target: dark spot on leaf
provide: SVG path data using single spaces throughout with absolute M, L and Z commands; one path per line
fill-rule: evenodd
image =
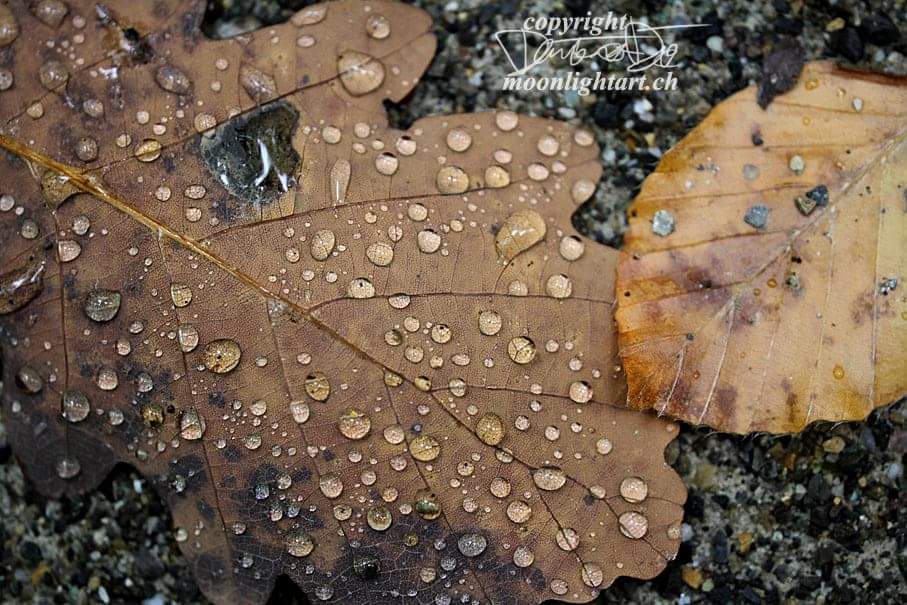
M 197 501 L 197 508 L 199 512 L 206 520 L 211 521 L 215 518 L 215 511 L 211 505 L 203 498 L 202 498 Z
M 224 457 L 231 462 L 236 462 L 240 460 L 242 456 L 241 451 L 235 445 L 229 445 L 224 448 L 223 453 Z

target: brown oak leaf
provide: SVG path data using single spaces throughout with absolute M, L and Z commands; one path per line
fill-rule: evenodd
M 307 7 L 286 23 L 227 40 L 207 40 L 198 30 L 205 2 L 40 2 L 0 4 L 0 100 L 3 118 L 0 165 L 0 337 L 4 359 L 3 411 L 12 444 L 32 481 L 46 494 L 79 494 L 94 487 L 117 462 L 128 462 L 150 478 L 173 512 L 175 535 L 204 593 L 216 603 L 262 603 L 279 575 L 287 575 L 314 600 L 341 603 L 533 603 L 552 598 L 586 603 L 620 575 L 655 576 L 678 549 L 685 489 L 662 455 L 678 425 L 611 405 L 623 401 L 627 385 L 617 358 L 612 310 L 616 253 L 579 236 L 569 217 L 593 192 L 602 167 L 590 132 L 505 111 L 426 118 L 405 132 L 389 128 L 381 101 L 405 97 L 430 61 L 435 43 L 427 14 L 394 2 L 345 0 Z
M 907 394 L 907 139 L 907 81 L 842 70 L 829 63 L 809 63 L 791 92 L 777 97 L 765 111 L 758 107 L 754 87 L 740 92 L 716 107 L 705 121 L 666 155 L 633 202 L 625 250 L 618 271 L 619 340 L 629 385 L 629 406 L 640 409 L 651 408 L 686 421 L 736 433 L 800 431 L 813 420 L 854 420 Z

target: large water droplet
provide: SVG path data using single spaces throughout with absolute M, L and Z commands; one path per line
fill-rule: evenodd
M 500 330 L 502 326 L 502 318 L 497 312 L 489 310 L 484 310 L 479 313 L 478 322 L 480 332 L 485 335 L 492 336 L 496 335 Z
M 519 122 L 519 118 L 517 114 L 511 111 L 501 111 L 496 113 L 495 117 L 495 121 L 498 128 L 503 131 L 510 131 L 517 127 Z
M 0 4 L 0 49 L 9 45 L 19 36 L 19 28 L 18 23 L 14 15 L 10 9 L 6 4 Z
M 497 165 L 489 165 L 485 171 L 485 186 L 491 188 L 502 188 L 508 186 L 511 181 L 509 172 L 501 166 Z
M 310 249 L 312 257 L 316 260 L 323 261 L 329 257 L 335 246 L 335 236 L 333 232 L 329 230 L 319 230 L 314 235 L 311 242 Z
M 210 173 L 229 193 L 253 205 L 272 202 L 295 185 L 300 158 L 293 145 L 292 139 L 299 119 L 299 113 L 294 107 L 283 101 L 276 101 L 224 123 L 217 128 L 214 135 L 201 137 L 200 147 L 202 157 Z
M 366 278 L 356 278 L 350 281 L 348 288 L 348 294 L 351 298 L 358 299 L 365 299 L 375 297 L 375 289 L 373 284 Z
M 627 477 L 620 483 L 620 494 L 627 502 L 634 503 L 639 503 L 646 499 L 648 491 L 648 487 L 645 481 L 638 477 Z
M 546 283 L 546 291 L 549 296 L 558 299 L 568 298 L 572 293 L 572 281 L 568 276 L 561 274 L 556 274 L 549 277 Z
M 423 229 L 417 235 L 417 243 L 420 251 L 429 254 L 436 252 L 440 248 L 442 241 L 441 235 L 430 229 Z
M 454 166 L 444 166 L 438 172 L 436 178 L 436 184 L 439 191 L 444 194 L 452 194 L 463 193 L 469 189 L 469 177 L 461 168 Z
M 588 586 L 592 588 L 598 588 L 603 583 L 604 577 L 603 570 L 600 565 L 593 563 L 587 563 L 583 562 L 581 569 L 582 581 Z
M 646 535 L 648 527 L 648 522 L 645 516 L 637 512 L 630 511 L 621 514 L 618 520 L 621 533 L 627 537 L 633 539 L 640 539 Z
M 22 308 L 41 293 L 43 286 L 43 276 L 45 267 L 44 263 L 34 262 L 0 275 L 0 315 L 11 313 Z
M 366 251 L 366 255 L 370 262 L 371 262 L 377 266 L 383 267 L 391 265 L 394 255 L 394 250 L 390 245 L 383 242 L 377 242 L 370 245 Z
M 485 537 L 479 534 L 473 533 L 468 533 L 463 535 L 459 538 L 457 543 L 459 551 L 466 557 L 475 557 L 480 555 L 487 549 L 487 541 Z
M 326 375 L 320 372 L 313 372 L 306 377 L 304 384 L 305 391 L 310 397 L 316 401 L 325 402 L 328 398 L 331 391 L 331 385 Z
M 518 524 L 526 523 L 531 517 L 532 513 L 532 509 L 526 502 L 519 500 L 513 500 L 508 506 L 506 510 L 506 514 L 511 521 Z
M 315 545 L 313 538 L 307 533 L 300 531 L 288 535 L 285 542 L 286 543 L 287 551 L 291 556 L 300 558 L 308 556 L 314 549 Z
M 52 90 L 66 83 L 69 77 L 69 73 L 64 64 L 59 61 L 51 60 L 44 63 L 39 69 L 38 73 L 41 84 L 48 90 Z M 0 23 L 0 28 L 2 28 L 2 23 Z M 0 36 L 2 36 L 2 31 L 0 31 Z
M 230 339 L 218 339 L 206 345 L 204 353 L 204 363 L 207 369 L 215 373 L 222 374 L 228 373 L 237 367 L 241 357 L 241 350 L 238 343 Z
M 511 485 L 509 481 L 502 477 L 495 477 L 490 484 L 490 492 L 495 496 L 499 498 L 505 498 L 511 493 Z
M 379 88 L 385 79 L 385 69 L 380 60 L 367 54 L 351 50 L 342 53 L 338 59 L 337 66 L 341 82 L 348 93 L 354 96 L 362 96 Z
M 414 499 L 413 508 L 423 519 L 430 520 L 436 519 L 440 516 L 442 508 L 436 494 L 430 490 L 424 489 L 416 492 Z
M 440 445 L 433 437 L 426 435 L 420 435 L 411 442 L 409 449 L 411 454 L 417 461 L 428 462 L 435 460 L 439 456 L 441 449 Z
M 80 254 L 82 249 L 80 244 L 73 240 L 60 240 L 58 243 L 58 256 L 61 263 L 66 263 L 75 260 Z
M 319 487 L 322 493 L 327 497 L 331 499 L 334 499 L 340 496 L 344 488 L 344 486 L 338 475 L 334 474 L 330 474 L 322 477 L 319 482 Z
M 377 505 L 369 509 L 367 513 L 367 522 L 370 527 L 377 531 L 385 531 L 390 527 L 393 521 L 392 515 L 389 509 L 382 505 Z
M 62 414 L 64 418 L 70 422 L 75 423 L 81 422 L 87 418 L 91 410 L 90 403 L 86 395 L 79 391 L 75 390 L 65 390 L 62 396 Z
M 122 298 L 119 292 L 108 290 L 99 289 L 89 292 L 83 308 L 86 315 L 89 319 L 99 323 L 111 321 L 117 314 L 121 304 Z
M 338 426 L 341 433 L 349 439 L 356 440 L 360 440 L 364 438 L 369 434 L 371 427 L 371 418 L 360 410 L 353 408 L 349 408 L 340 418 Z
M 171 65 L 162 65 L 155 73 L 155 80 L 160 87 L 166 91 L 182 95 L 188 94 L 191 90 L 192 84 L 191 80 L 179 69 Z
M 508 261 L 537 243 L 545 237 L 547 228 L 543 217 L 537 212 L 533 210 L 519 210 L 510 215 L 501 226 L 495 237 L 495 246 L 498 254 Z
M 562 550 L 569 551 L 575 550 L 579 545 L 580 540 L 579 535 L 574 528 L 560 528 L 556 534 L 556 543 Z
M 333 165 L 330 172 L 330 191 L 333 204 L 337 205 L 345 202 L 346 197 L 351 175 L 351 166 L 349 161 L 345 159 L 338 159 Z
M 79 462 L 76 458 L 69 457 L 65 457 L 58 460 L 55 466 L 56 471 L 58 476 L 63 479 L 69 479 L 73 478 L 79 474 L 81 470 L 81 466 Z
M 391 31 L 390 21 L 382 15 L 376 14 L 370 16 L 366 22 L 366 31 L 369 36 L 375 39 L 385 39 L 390 35 Z
M 571 400 L 577 403 L 587 403 L 593 398 L 593 390 L 589 384 L 584 381 L 574 381 L 569 388 L 569 396 Z
M 241 66 L 239 74 L 239 81 L 243 88 L 254 102 L 261 104 L 271 100 L 277 96 L 277 88 L 275 80 L 269 75 L 257 69 L 250 66 Z
M 566 481 L 566 475 L 561 469 L 554 467 L 543 467 L 533 471 L 533 482 L 541 489 L 547 491 L 556 491 L 565 485 Z
M 78 142 L 75 149 L 76 156 L 83 162 L 91 162 L 98 158 L 98 143 L 93 137 L 83 137 Z
M 197 329 L 193 325 L 187 324 L 183 324 L 178 327 L 177 332 L 178 340 L 181 351 L 186 353 L 191 352 L 196 348 L 199 342 L 199 334 Z
M 530 363 L 536 357 L 536 347 L 533 341 L 527 337 L 520 337 L 512 338 L 508 344 L 508 355 L 515 363 L 523 365 Z
M 310 410 L 309 406 L 306 402 L 299 400 L 295 400 L 290 403 L 290 408 L 293 419 L 296 423 L 301 424 L 305 423 L 310 418 Z
M 182 412 L 180 419 L 180 435 L 187 440 L 197 440 L 202 438 L 206 427 L 204 419 L 198 412 L 195 407 L 191 407 Z
M 399 166 L 399 161 L 394 155 L 387 152 L 385 152 L 376 157 L 375 164 L 376 170 L 383 175 L 390 176 L 396 173 Z
M 38 394 L 43 388 L 44 382 L 39 373 L 33 367 L 25 365 L 21 367 L 16 376 L 16 384 L 24 391 L 29 394 Z
M 472 141 L 472 137 L 465 129 L 459 128 L 449 130 L 446 136 L 446 142 L 448 147 L 455 152 L 465 152 L 471 145 Z
M 530 566 L 534 561 L 534 555 L 530 549 L 524 546 L 520 546 L 514 550 L 513 559 L 514 564 L 518 567 L 523 568 Z
M 572 261 L 578 260 L 583 255 L 585 246 L 582 240 L 576 236 L 563 236 L 559 245 L 559 253 L 565 260 Z
M 539 152 L 546 156 L 550 157 L 556 155 L 559 149 L 559 142 L 554 136 L 548 135 L 544 135 L 537 141 L 537 148 Z
M 191 302 L 193 294 L 191 288 L 185 284 L 171 284 L 170 291 L 173 304 L 177 307 L 181 308 L 186 306 Z
M 487 445 L 496 446 L 501 443 L 505 434 L 504 424 L 501 418 L 493 413 L 486 413 L 480 418 L 476 424 L 475 430 L 476 434 L 481 441 Z

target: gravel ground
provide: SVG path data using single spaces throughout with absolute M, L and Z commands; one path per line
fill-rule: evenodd
M 402 127 L 425 115 L 502 107 L 583 124 L 595 130 L 606 171 L 597 194 L 574 218 L 579 229 L 606 244 L 619 245 L 626 222 L 624 209 L 661 154 L 703 118 L 714 104 L 757 79 L 766 53 L 785 35 L 801 39 L 809 59 L 824 57 L 888 73 L 907 74 L 907 35 L 897 41 L 896 24 L 907 24 L 907 5 L 904 1 L 832 2 L 717 0 L 665 3 L 648 0 L 606 3 L 577 0 L 456 0 L 448 3 L 419 0 L 434 15 L 440 51 L 413 98 L 390 108 L 393 121 Z M 667 454 L 690 488 L 682 545 L 676 561 L 653 582 L 622 580 L 601 596 L 601 603 L 898 603 L 907 599 L 907 483 L 903 470 L 907 445 L 907 402 L 874 413 L 866 424 L 815 425 L 798 437 L 758 436 L 744 439 L 686 428 Z M 47 500 L 27 485 L 7 446 L 0 417 L 0 603 L 205 603 L 172 539 L 169 514 L 146 481 L 127 468 L 119 469 L 98 492 L 76 500 Z M 678 92 L 649 94 L 619 93 L 581 97 L 575 94 L 503 93 L 497 89 L 506 64 L 492 36 L 497 30 L 518 25 L 526 15 L 605 14 L 609 9 L 661 24 L 708 23 L 681 39 L 681 60 L 675 74 L 680 82 Z M 207 31 L 225 34 L 285 18 L 289 8 L 308 4 L 302 0 L 219 0 Z M 279 585 L 272 602 L 284 604 L 306 602 L 291 585 Z

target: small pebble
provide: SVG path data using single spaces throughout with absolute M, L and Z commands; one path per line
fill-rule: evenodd
M 658 210 L 653 217 L 652 228 L 653 233 L 662 237 L 665 237 L 671 234 L 675 229 L 675 218 L 668 210 Z
M 744 221 L 748 224 L 757 229 L 761 229 L 766 226 L 770 210 L 766 205 L 754 205 L 748 209 L 744 217 Z

